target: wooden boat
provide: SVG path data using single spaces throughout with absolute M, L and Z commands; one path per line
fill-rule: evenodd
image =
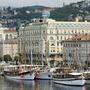
M 26 66 L 28 65 L 9 65 L 11 66 L 6 66 L 4 69 L 4 76 L 6 79 L 13 80 L 34 80 L 35 74 L 34 76 L 34 72 L 31 66 L 30 65 Z M 27 69 L 26 70 L 26 68 L 27 68 Z
M 82 75 L 82 73 L 70 73 L 67 77 L 59 78 L 54 78 L 53 81 L 54 83 L 66 85 L 73 86 L 82 86 L 86 84 L 86 81 Z
M 86 84 L 86 81 L 83 75 L 83 73 L 73 72 L 72 72 L 68 69 L 64 69 L 58 68 L 56 71 L 55 73 L 54 71 L 53 78 L 53 82 L 59 84 L 73 86 L 82 86 Z M 57 72 L 57 71 L 58 71 L 59 72 Z M 67 72 L 66 73 L 66 71 L 67 71 Z

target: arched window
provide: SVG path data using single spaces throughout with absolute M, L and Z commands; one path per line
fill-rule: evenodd
M 52 37 L 50 37 L 50 40 L 54 40 L 54 38 Z
M 5 39 L 6 41 L 8 38 L 8 34 L 6 34 Z
M 55 46 L 55 43 L 52 43 L 51 46 Z
M 12 34 L 10 34 L 10 39 L 12 39 Z

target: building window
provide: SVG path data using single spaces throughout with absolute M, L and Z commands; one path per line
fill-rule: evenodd
M 43 34 L 45 34 L 45 31 L 43 31 Z
M 54 42 L 53 44 L 52 42 L 51 46 L 55 46 Z
M 59 46 L 59 42 L 57 42 L 57 46 Z
M 50 34 L 53 34 L 53 32 L 54 31 L 50 30 Z
M 62 41 L 62 37 L 61 35 L 61 39 Z
M 66 40 L 66 37 L 64 37 L 64 40 Z
M 6 40 L 8 40 L 8 34 L 6 34 L 5 39 Z
M 10 39 L 12 39 L 12 34 L 10 34 Z
M 74 33 L 72 29 L 72 35 Z
M 0 34 L 0 38 L 2 38 L 2 34 Z
M 70 59 L 72 56 L 72 54 L 70 52 L 69 55 Z
M 79 47 L 81 47 L 81 44 L 79 44 Z
M 50 37 L 50 40 L 54 40 L 54 38 L 52 37 Z
M 52 51 L 55 52 L 55 50 Z
M 66 30 L 64 30 L 64 34 L 66 34 Z
M 59 40 L 59 36 L 57 36 L 57 40 Z

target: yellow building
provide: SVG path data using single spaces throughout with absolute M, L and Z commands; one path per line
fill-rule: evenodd
M 17 38 L 18 36 L 17 32 L 15 28 L 9 29 L 11 28 L 5 28 L 1 26 L 0 29 L 0 55 L 2 56 L 8 54 L 9 54 L 13 59 L 16 54 L 17 52 L 18 54 L 18 42 Z

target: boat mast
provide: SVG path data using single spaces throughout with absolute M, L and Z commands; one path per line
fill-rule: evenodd
M 87 42 L 88 40 L 86 36 L 86 41 L 87 39 L 86 44 L 86 69 L 88 69 L 88 51 Z
M 31 41 L 31 46 L 30 44 L 31 48 L 30 53 L 31 51 L 30 55 L 31 53 L 30 57 L 31 55 L 31 66 L 33 63 L 33 59 L 32 54 L 33 56 L 32 49 L 32 43 Z
M 78 48 L 77 50 L 77 43 L 78 45 L 77 40 L 77 35 L 76 37 L 75 43 L 74 56 L 74 60 L 73 65 L 74 63 L 74 68 L 77 69 L 78 63 L 77 65 L 78 57 L 77 52 Z
M 30 40 L 31 38 L 30 43 L 30 57 L 31 61 L 30 59 L 31 63 L 30 61 L 31 65 L 33 65 L 33 58 L 32 54 L 33 56 L 32 49 L 32 36 L 30 31 Z
M 43 32 L 42 28 L 41 30 L 42 24 L 40 24 L 40 28 L 41 34 L 41 59 L 42 63 L 41 61 L 42 65 L 42 68 L 44 66 L 43 59 L 43 40 L 42 33 L 43 35 L 42 30 Z
M 3 62 L 4 60 L 4 29 L 2 33 L 3 34 L 2 41 L 2 49 L 3 51 L 2 50 L 3 54 L 2 52 Z

